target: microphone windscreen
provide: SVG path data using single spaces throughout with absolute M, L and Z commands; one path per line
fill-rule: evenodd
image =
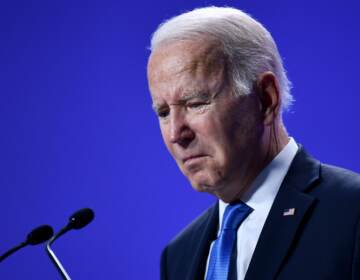
M 32 230 L 27 236 L 27 238 L 26 243 L 32 245 L 36 245 L 44 242 L 48 240 L 52 237 L 54 232 L 53 231 L 52 227 L 48 225 L 42 225 Z
M 88 224 L 93 220 L 95 215 L 94 214 L 93 210 L 89 208 L 83 208 L 74 213 L 69 219 L 69 225 L 74 229 L 80 229 L 84 227 Z

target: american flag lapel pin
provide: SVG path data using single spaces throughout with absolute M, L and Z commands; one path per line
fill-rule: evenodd
M 290 209 L 285 209 L 283 213 L 283 216 L 291 216 L 295 215 L 295 208 L 288 208 Z

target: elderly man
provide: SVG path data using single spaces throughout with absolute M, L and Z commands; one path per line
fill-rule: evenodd
M 218 198 L 218 202 L 202 214 L 168 244 L 163 252 L 161 262 L 161 279 L 247 279 L 284 279 L 288 280 L 301 279 L 360 279 L 360 176 L 349 171 L 322 164 L 306 153 L 302 147 L 289 137 L 282 120 L 282 113 L 292 102 L 289 84 L 277 47 L 270 34 L 262 25 L 240 10 L 229 8 L 208 7 L 194 10 L 175 17 L 162 24 L 153 35 L 148 66 L 148 79 L 155 112 L 158 116 L 162 135 L 167 148 L 195 190 L 213 194 Z

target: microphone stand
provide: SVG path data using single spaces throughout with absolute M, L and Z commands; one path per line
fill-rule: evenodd
M 54 252 L 52 251 L 51 246 L 55 240 L 70 230 L 75 229 L 80 229 L 84 227 L 91 222 L 94 218 L 94 211 L 89 208 L 83 208 L 74 213 L 69 219 L 69 220 L 68 224 L 64 227 L 55 235 L 48 241 L 46 248 L 46 250 L 51 260 L 64 280 L 71 280 L 71 279 L 64 268 L 59 260 L 56 256 Z
M 23 242 L 21 243 L 15 247 L 9 250 L 1 256 L 0 257 L 0 262 L 1 262 L 6 258 L 17 251 L 24 247 L 28 245 L 28 243 L 27 242 Z
M 52 243 L 58 238 L 71 229 L 67 226 L 66 226 L 57 233 L 59 234 L 54 235 L 49 241 L 46 246 L 46 250 L 50 258 L 60 274 L 64 280 L 71 280 L 70 276 L 69 276 L 61 263 L 51 248 Z
M 53 230 L 51 226 L 47 225 L 43 225 L 33 229 L 27 236 L 26 241 L 22 242 L 18 245 L 12 248 L 0 256 L 0 263 L 9 256 L 24 247 L 28 245 L 37 245 L 42 243 L 50 239 L 53 235 Z

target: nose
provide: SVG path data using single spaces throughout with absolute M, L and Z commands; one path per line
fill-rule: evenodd
M 194 132 L 191 128 L 189 122 L 187 121 L 185 113 L 180 111 L 181 110 L 174 110 L 172 115 L 170 118 L 170 139 L 171 143 L 180 145 L 184 148 L 186 148 L 192 141 L 195 137 L 195 133 Z

